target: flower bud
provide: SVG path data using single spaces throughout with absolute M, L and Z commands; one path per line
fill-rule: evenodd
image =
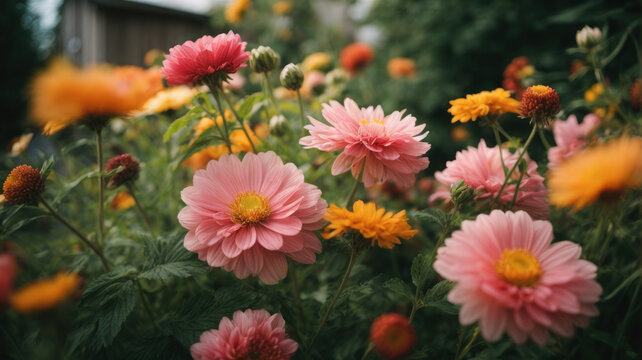
M 592 28 L 587 25 L 576 33 L 576 41 L 579 48 L 587 52 L 593 48 L 600 43 L 602 36 L 601 30 L 598 27 Z
M 24 204 L 33 203 L 37 200 L 39 195 L 45 190 L 45 182 L 37 168 L 35 169 L 28 165 L 20 165 L 12 170 L 6 179 L 3 185 L 3 191 L 6 201 L 15 204 Z
M 269 47 L 264 46 L 260 46 L 257 48 L 252 50 L 250 56 L 249 60 L 249 64 L 252 70 L 259 73 L 266 73 L 276 69 L 279 63 L 279 55 L 273 50 Z
M 109 187 L 116 187 L 134 181 L 138 176 L 140 170 L 139 163 L 136 159 L 129 154 L 123 154 L 110 158 L 107 162 L 105 170 L 107 172 L 115 170 L 119 167 L 123 167 L 123 169 L 112 176 L 109 182 Z
M 289 125 L 286 118 L 282 115 L 274 115 L 269 122 L 269 128 L 270 134 L 276 137 L 282 137 L 287 133 L 289 129 Z
M 291 63 L 284 67 L 280 75 L 280 80 L 282 85 L 286 88 L 290 90 L 296 90 L 300 89 L 304 79 L 304 75 L 300 68 L 296 65 Z
M 539 85 L 534 85 L 526 89 L 522 96 L 521 102 L 520 113 L 523 118 L 530 118 L 532 123 L 536 123 L 539 127 L 546 127 L 550 125 L 551 120 L 555 118 L 561 107 L 559 96 L 555 90 L 549 86 Z
M 450 190 L 451 198 L 456 208 L 457 207 L 473 199 L 475 195 L 474 194 L 474 189 L 465 183 L 463 180 L 459 180 L 451 186 Z
M 326 74 L 325 78 L 325 82 L 329 85 L 331 86 L 336 85 L 340 85 L 345 83 L 349 80 L 349 76 L 348 74 L 344 69 L 340 68 L 336 68 Z

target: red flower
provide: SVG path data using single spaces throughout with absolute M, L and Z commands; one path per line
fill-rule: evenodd
M 136 179 L 139 173 L 140 169 L 138 161 L 133 157 L 129 154 L 123 154 L 110 158 L 107 162 L 105 170 L 108 172 L 118 168 L 122 165 L 123 169 L 112 176 L 110 180 L 109 185 L 113 187 L 116 187 Z
M 539 85 L 529 86 L 522 96 L 520 112 L 522 117 L 526 118 L 530 118 L 541 126 L 546 126 L 556 115 L 560 111 L 561 107 L 559 96 L 555 90 L 549 86 Z
M 407 318 L 399 314 L 393 313 L 380 315 L 373 323 L 371 327 L 370 340 L 374 343 L 375 348 L 379 355 L 385 359 L 398 359 L 409 354 L 413 351 L 417 341 L 416 333 L 414 329 L 410 324 Z
M 349 73 L 353 75 L 369 65 L 374 58 L 374 51 L 368 44 L 362 43 L 353 43 L 343 48 L 340 54 L 340 63 Z
M 8 302 L 12 291 L 13 283 L 16 273 L 16 262 L 14 256 L 10 253 L 0 253 L 0 304 L 4 304 Z
M 21 204 L 32 203 L 36 201 L 40 193 L 44 191 L 45 187 L 45 183 L 38 169 L 35 169 L 28 165 L 20 165 L 12 170 L 6 179 L 3 185 L 3 192 L 6 200 L 11 203 L 16 204 Z

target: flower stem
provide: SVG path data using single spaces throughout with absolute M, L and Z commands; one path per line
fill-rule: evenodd
M 295 267 L 294 264 L 290 264 L 289 268 L 290 270 L 290 274 L 292 282 L 292 287 L 295 298 L 297 309 L 302 320 L 305 320 L 304 312 L 302 302 L 300 296 L 296 275 Z
M 222 118 L 224 127 L 225 135 L 225 142 L 229 152 L 231 154 L 233 153 L 232 150 L 226 123 L 227 123 L 223 109 L 221 105 L 220 98 L 217 91 L 211 91 L 214 96 L 216 107 Z M 215 125 L 216 123 L 216 119 L 214 119 L 215 121 Z
M 551 148 L 552 147 L 550 143 L 546 137 L 543 130 L 540 128 L 539 127 L 538 131 L 540 138 L 542 142 L 547 150 Z
M 506 175 L 506 174 L 508 170 L 505 165 L 503 155 L 502 143 L 499 132 L 497 126 L 492 126 L 498 148 L 499 149 L 500 159 L 504 175 Z
M 73 225 L 67 221 L 64 217 L 51 207 L 49 203 L 41 196 L 39 196 L 38 199 L 45 207 L 53 217 L 54 217 L 73 232 L 77 236 L 99 257 L 103 265 L 107 271 L 110 271 L 111 269 L 100 248 L 98 244 L 95 244 L 90 240 L 78 229 Z
M 363 177 L 363 173 L 365 170 L 365 163 L 366 159 L 364 159 L 364 164 L 361 170 L 360 170 L 359 174 L 347 199 L 344 207 L 348 206 L 353 202 L 356 195 L 357 190 L 361 182 Z
M 468 343 L 460 353 L 458 350 L 455 360 L 459 360 L 464 358 L 470 350 L 474 342 L 478 336 L 480 331 L 479 327 L 476 327 L 470 340 Z
M 135 282 L 139 291 L 145 311 L 150 321 L 157 330 L 161 330 L 156 323 L 155 319 L 158 317 L 154 315 L 146 295 L 141 285 L 139 280 L 135 281 Z
M 220 92 L 240 125 L 242 130 L 246 136 L 251 146 L 254 153 L 256 153 L 256 148 L 250 136 L 250 135 L 244 125 L 244 122 L 242 117 L 240 117 L 234 106 L 234 105 L 231 100 L 227 95 L 225 92 L 222 91 Z
M 365 360 L 370 353 L 374 350 L 375 346 L 374 343 L 370 342 L 366 350 L 361 358 L 361 360 Z
M 299 89 L 296 90 L 297 94 L 297 95 L 299 107 L 301 118 L 301 135 L 302 137 L 304 133 L 305 119 L 305 112 L 302 98 Z
M 509 211 L 510 209 L 511 211 L 516 202 L 518 196 L 519 188 L 521 184 L 521 182 L 524 176 L 525 172 L 520 172 L 520 175 L 518 180 L 516 184 L 515 191 L 511 201 L 508 207 Z
M 268 73 L 263 73 L 266 91 L 271 102 L 275 110 L 276 115 L 280 112 L 279 109 L 278 105 L 274 96 L 271 83 L 269 78 Z
M 99 243 L 104 243 L 104 180 L 102 172 L 103 172 L 103 159 L 102 128 L 96 128 L 97 142 L 97 154 L 98 172 L 99 170 L 98 179 L 98 228 L 99 226 L 98 235 Z
M 494 203 L 499 203 L 502 193 L 504 189 L 507 185 L 514 171 L 519 165 L 523 157 L 526 153 L 528 147 L 532 141 L 538 128 L 535 123 L 531 132 L 517 160 L 506 175 L 503 183 L 499 190 L 497 195 L 495 199 L 494 198 Z
M 356 247 L 352 247 L 351 253 L 347 269 L 341 282 L 339 288 L 337 292 L 331 301 L 322 319 L 320 324 L 309 345 L 307 349 L 307 353 L 309 353 L 313 346 L 316 339 L 320 333 L 324 326 L 329 316 L 329 315 L 346 285 L 350 274 L 355 263 L 358 255 L 358 250 Z
M 152 236 L 155 236 L 154 231 L 148 216 L 139 202 L 138 198 L 136 196 L 133 184 L 131 183 L 126 184 L 128 190 L 135 202 L 135 204 L 142 217 Z

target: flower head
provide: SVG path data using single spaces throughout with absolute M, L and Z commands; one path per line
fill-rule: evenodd
M 81 277 L 75 273 L 60 273 L 53 278 L 39 280 L 24 287 L 18 290 L 12 295 L 10 300 L 11 306 L 19 312 L 25 314 L 50 309 L 63 302 L 77 291 L 82 281 Z
M 296 65 L 291 63 L 284 67 L 280 75 L 280 80 L 282 85 L 287 89 L 292 90 L 296 90 L 300 89 L 303 83 L 304 79 L 304 75 L 300 68 Z
M 227 34 L 223 33 L 213 37 L 206 35 L 193 42 L 189 41 L 171 48 L 163 63 L 161 71 L 169 85 L 178 85 L 182 84 L 191 85 L 200 81 L 206 76 L 214 76 L 221 80 L 226 79 L 228 75 L 235 73 L 244 66 L 249 57 L 249 52 L 245 51 L 246 42 L 242 42 L 240 36 L 231 31 Z
M 578 124 L 577 118 L 573 115 L 569 116 L 566 121 L 556 120 L 553 125 L 553 132 L 557 146 L 553 147 L 548 150 L 549 168 L 554 168 L 571 156 L 582 149 L 586 144 L 586 140 L 589 133 L 595 129 L 600 124 L 600 120 L 598 116 L 594 114 L 590 114 L 585 116 L 581 124 Z
M 13 254 L 9 252 L 0 253 L 0 305 L 3 305 L 9 301 L 11 294 L 13 286 L 14 279 L 16 275 L 16 263 L 15 258 Z
M 189 104 L 192 99 L 198 92 L 197 90 L 186 86 L 176 86 L 161 91 L 159 92 L 151 98 L 143 105 L 142 110 L 145 113 L 153 114 L 160 113 L 171 110 L 177 110 Z
M 272 10 L 275 15 L 284 15 L 289 14 L 292 8 L 292 3 L 289 1 L 278 1 L 272 5 Z
M 213 267 L 222 267 L 228 271 L 233 271 L 238 278 L 245 278 L 250 275 L 257 276 L 266 284 L 275 284 L 286 276 L 287 268 L 286 256 L 300 263 L 310 264 L 315 262 L 315 254 L 321 252 L 321 244 L 313 231 L 320 229 L 327 204 L 321 197 L 321 192 L 317 187 L 304 182 L 303 173 L 292 163 L 284 164 L 274 152 L 256 154 L 247 153 L 241 162 L 236 156 L 222 155 L 218 161 L 210 161 L 206 169 L 195 171 L 194 185 L 186 188 L 180 194 L 187 206 L 177 215 L 181 225 L 189 230 L 184 240 L 184 246 L 189 250 L 197 253 L 199 257 Z
M 474 121 L 479 117 L 483 117 L 489 115 L 499 115 L 510 112 L 515 113 L 519 113 L 520 102 L 512 98 L 509 92 L 501 88 L 498 88 L 492 91 L 483 91 L 479 93 L 470 95 L 466 95 L 466 98 L 461 98 L 449 101 L 451 106 L 447 111 L 454 116 L 451 121 L 453 123 L 459 121 L 463 123 L 470 120 Z
M 576 33 L 576 41 L 579 48 L 587 52 L 594 48 L 594 47 L 600 43 L 602 37 L 602 33 L 600 29 L 596 27 L 593 28 L 586 25 Z
M 387 64 L 387 69 L 389 76 L 396 79 L 401 78 L 411 78 L 416 76 L 415 62 L 411 59 L 407 58 L 396 57 L 389 60 Z
M 137 178 L 140 171 L 139 161 L 129 154 L 123 154 L 110 158 L 107 162 L 105 170 L 107 172 L 114 170 L 120 167 L 124 168 L 113 175 L 108 184 L 112 187 L 116 187 L 133 181 Z
M 517 99 L 521 99 L 521 96 L 525 89 L 524 86 L 524 79 L 533 75 L 535 71 L 534 67 L 529 62 L 528 58 L 523 55 L 512 60 L 510 64 L 506 68 L 503 73 L 504 79 L 502 83 L 503 88 L 515 92 Z
M 109 208 L 114 211 L 121 211 L 133 207 L 136 203 L 133 197 L 129 194 L 125 192 L 118 192 L 109 204 Z
M 144 69 L 132 66 L 112 67 L 105 65 L 95 65 L 80 70 L 67 62 L 58 60 L 52 63 L 46 70 L 35 77 L 32 84 L 32 115 L 38 124 L 44 127 L 43 132 L 48 135 L 52 134 L 74 123 L 82 122 L 91 126 L 99 127 L 103 125 L 108 117 L 128 115 L 142 108 L 146 101 L 162 89 L 162 77 L 157 68 Z
M 258 48 L 252 50 L 250 54 L 249 63 L 251 69 L 256 72 L 261 73 L 267 73 L 273 71 L 278 66 L 280 59 L 279 55 L 275 51 L 269 47 L 260 45 Z
M 520 111 L 521 116 L 525 118 L 529 118 L 540 126 L 547 126 L 560 110 L 561 109 L 561 105 L 559 97 L 556 91 L 551 87 L 543 85 L 534 85 L 526 89 L 522 96 Z
M 397 111 L 385 116 L 381 106 L 364 108 L 360 108 L 353 100 L 346 98 L 343 105 L 335 101 L 323 105 L 322 116 L 329 122 L 330 126 L 310 117 L 311 125 L 304 126 L 311 134 L 300 139 L 300 144 L 307 148 L 317 148 L 323 151 L 344 150 L 333 163 L 332 174 L 337 175 L 351 170 L 355 180 L 363 170 L 363 183 L 367 187 L 390 180 L 404 187 L 409 187 L 413 185 L 416 173 L 428 167 L 429 161 L 427 157 L 422 157 L 430 148 L 430 144 L 421 141 L 429 132 L 421 133 L 426 124 L 416 125 L 416 120 L 413 116 Z
M 582 247 L 569 241 L 563 241 L 551 244 L 553 237 L 552 225 L 546 221 L 533 220 L 526 212 L 504 212 L 495 209 L 489 215 L 481 214 L 473 221 L 467 220 L 462 223 L 461 230 L 455 231 L 439 250 L 433 267 L 441 276 L 457 283 L 447 297 L 450 302 L 462 305 L 459 315 L 461 325 L 468 325 L 478 321 L 482 336 L 489 341 L 497 341 L 506 331 L 513 342 L 521 345 L 530 337 L 537 345 L 544 346 L 548 340 L 549 330 L 563 337 L 572 337 L 575 326 L 584 327 L 588 325 L 589 317 L 597 315 L 598 311 L 595 305 L 602 291 L 595 279 L 597 267 L 593 263 L 579 259 Z
M 642 184 L 642 138 L 625 136 L 600 145 L 589 148 L 572 156 L 549 173 L 549 184 L 551 204 L 561 207 L 573 207 L 576 211 L 599 200 L 610 200 L 615 199 L 629 188 L 639 188 Z
M 336 237 L 348 232 L 353 231 L 359 232 L 365 239 L 370 239 L 373 247 L 376 241 L 379 247 L 389 249 L 401 243 L 400 238 L 407 240 L 413 237 L 417 232 L 417 230 L 413 230 L 408 223 L 405 210 L 396 213 L 390 212 L 386 212 L 384 208 L 377 209 L 374 202 L 370 202 L 365 205 L 363 201 L 359 200 L 353 204 L 353 211 L 332 204 L 324 217 L 329 223 L 325 228 L 322 235 L 325 239 Z
M 271 315 L 265 310 L 254 310 L 248 309 L 244 311 L 236 311 L 231 320 L 225 316 L 220 321 L 218 329 L 206 331 L 200 337 L 200 342 L 193 344 L 190 349 L 192 357 L 197 360 L 207 360 L 211 359 L 224 360 L 264 359 L 275 360 L 288 360 L 298 350 L 298 343 L 288 338 L 284 328 L 286 322 L 279 313 Z
M 399 359 L 409 354 L 413 351 L 417 341 L 417 336 L 415 330 L 410 324 L 407 318 L 397 313 L 390 313 L 379 316 L 372 324 L 370 332 L 370 340 L 375 346 L 377 353 L 385 359 Z
M 232 24 L 237 24 L 242 21 L 245 14 L 250 8 L 252 4 L 250 0 L 231 0 L 227 5 L 225 9 L 224 16 L 226 21 Z
M 331 57 L 328 53 L 322 52 L 314 52 L 316 53 L 309 54 L 303 61 L 301 65 L 302 70 L 307 73 L 308 72 L 316 70 L 319 71 L 323 71 L 327 69 L 330 65 L 332 61 Z
M 35 169 L 28 165 L 21 165 L 14 168 L 7 177 L 3 185 L 3 191 L 6 201 L 15 204 L 23 204 L 32 203 L 36 201 L 45 188 L 45 182 L 37 168 Z
M 485 140 L 481 140 L 477 148 L 470 146 L 465 150 L 457 152 L 455 160 L 446 162 L 446 169 L 441 172 L 435 172 L 435 178 L 447 188 L 437 192 L 430 197 L 431 200 L 442 198 L 450 199 L 451 195 L 448 189 L 457 182 L 462 180 L 479 194 L 476 199 L 495 199 L 506 177 L 501 165 L 500 150 L 497 146 L 490 148 L 486 145 Z M 537 174 L 537 164 L 525 155 L 524 158 L 527 165 L 527 169 L 519 185 L 519 192 L 513 207 L 515 209 L 527 211 L 534 219 L 547 219 L 549 215 L 549 209 L 544 182 L 544 178 Z M 505 187 L 499 200 L 499 204 L 503 206 L 511 204 L 517 186 L 513 183 Z M 517 152 L 512 154 L 506 149 L 501 149 L 505 166 L 510 169 L 516 162 L 519 156 Z M 520 171 L 517 167 L 511 176 L 516 181 L 522 176 Z
M 350 74 L 354 75 L 369 65 L 374 58 L 374 52 L 370 45 L 363 43 L 352 43 L 343 48 L 340 54 L 340 62 L 343 68 L 345 68 Z

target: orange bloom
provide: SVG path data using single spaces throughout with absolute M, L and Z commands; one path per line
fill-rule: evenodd
M 454 116 L 450 122 L 454 123 L 458 121 L 464 123 L 470 120 L 474 121 L 479 117 L 490 115 L 499 115 L 510 112 L 515 113 L 519 112 L 520 102 L 512 98 L 509 92 L 502 88 L 498 88 L 492 91 L 483 91 L 479 93 L 470 95 L 466 95 L 466 98 L 461 98 L 449 101 L 451 106 L 447 111 Z
M 352 43 L 343 48 L 340 54 L 340 63 L 349 73 L 353 75 L 369 65 L 374 60 L 374 51 L 368 44 L 362 43 Z
M 274 3 L 272 7 L 272 10 L 275 15 L 283 15 L 287 14 L 291 11 L 292 7 L 292 3 L 289 1 L 279 1 L 275 3 Z
M 241 22 L 244 16 L 247 11 L 251 6 L 251 0 L 232 0 L 226 6 L 224 15 L 227 22 L 234 24 L 237 24 Z
M 28 165 L 21 165 L 14 168 L 7 177 L 3 185 L 3 194 L 8 202 L 15 204 L 23 204 L 32 203 L 36 201 L 45 188 L 45 183 L 38 169 L 35 169 Z
M 119 192 L 113 199 L 109 204 L 109 208 L 114 211 L 120 211 L 125 210 L 132 207 L 136 205 L 134 198 L 130 194 L 123 192 Z
M 470 135 L 468 131 L 465 126 L 461 125 L 457 126 L 455 126 L 451 132 L 451 139 L 456 142 L 462 142 L 467 141 Z
M 74 123 L 108 117 L 127 115 L 142 107 L 149 98 L 162 89 L 162 76 L 157 68 L 145 69 L 133 66 L 111 67 L 107 65 L 95 65 L 80 70 L 64 60 L 57 60 L 47 69 L 35 77 L 32 84 L 32 104 L 31 113 L 36 122 L 44 128 L 44 133 L 50 135 Z
M 395 79 L 400 78 L 411 78 L 416 76 L 415 62 L 411 59 L 398 57 L 390 59 L 387 65 L 387 70 L 390 76 Z
M 370 335 L 370 339 L 375 346 L 377 353 L 385 359 L 399 359 L 407 355 L 414 350 L 417 340 L 416 332 L 406 317 L 396 313 L 382 314 L 372 323 Z
M 78 290 L 82 280 L 80 276 L 75 273 L 66 274 L 60 273 L 53 278 L 49 279 L 43 279 L 27 285 L 14 293 L 10 299 L 11 306 L 17 311 L 24 314 L 50 309 L 63 302 Z
M 553 88 L 543 85 L 535 85 L 527 88 L 522 97 L 520 111 L 522 117 L 531 119 L 542 126 L 546 126 L 556 115 L 560 111 L 561 107 L 559 96 Z

